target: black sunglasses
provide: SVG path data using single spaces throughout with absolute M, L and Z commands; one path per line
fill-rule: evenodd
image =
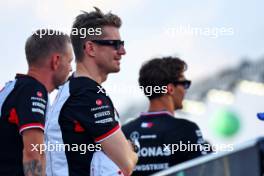
M 109 46 L 113 46 L 115 50 L 118 50 L 122 47 L 120 46 L 124 46 L 124 41 L 120 40 L 90 40 L 93 42 L 100 45 Z
M 189 80 L 179 80 L 177 81 L 176 81 L 171 82 L 175 85 L 181 85 L 185 88 L 183 89 L 188 89 L 191 85 L 191 81 Z

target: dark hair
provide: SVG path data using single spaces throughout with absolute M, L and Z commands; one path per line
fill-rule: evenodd
M 66 45 L 67 43 L 71 43 L 70 37 L 68 35 L 61 32 L 50 29 L 40 29 L 36 31 L 27 39 L 25 46 L 25 48 L 26 58 L 29 65 L 41 65 L 43 60 L 41 59 L 48 57 L 52 52 L 56 52 L 65 53 L 66 51 Z
M 139 75 L 139 83 L 140 87 L 144 89 L 144 93 L 150 100 L 154 98 L 162 96 L 164 93 L 160 92 L 158 93 L 152 92 L 152 93 L 149 97 L 148 93 L 145 88 L 149 86 L 155 87 L 156 86 L 162 87 L 163 86 L 167 86 L 167 84 L 172 83 L 180 78 L 185 70 L 187 70 L 187 64 L 182 60 L 176 57 L 165 57 L 161 58 L 155 58 L 143 64 L 140 70 Z
M 84 43 L 88 40 L 92 40 L 99 39 L 103 37 L 103 33 L 102 28 L 105 26 L 113 26 L 119 28 L 121 27 L 122 23 L 121 19 L 116 15 L 110 12 L 106 14 L 102 13 L 102 12 L 99 8 L 95 7 L 95 11 L 89 12 L 90 13 L 83 11 L 83 13 L 77 16 L 73 24 L 71 34 L 71 38 L 75 55 L 76 61 L 80 61 L 83 59 L 84 53 L 83 48 L 84 50 Z M 85 37 L 82 36 L 84 35 L 80 33 L 80 30 L 84 29 L 88 30 L 91 29 L 96 30 L 96 28 L 101 30 L 102 33 L 99 35 L 91 35 L 87 32 L 85 36 Z M 74 34 L 75 31 L 77 30 L 77 35 L 76 33 Z

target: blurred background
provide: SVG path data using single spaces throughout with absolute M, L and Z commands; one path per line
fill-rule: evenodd
M 146 61 L 154 57 L 169 56 L 177 56 L 186 61 L 189 66 L 185 76 L 194 83 L 186 96 L 183 110 L 176 112 L 176 117 L 188 119 L 197 123 L 200 127 L 206 140 L 213 144 L 236 144 L 264 135 L 263 127 L 264 123 L 257 118 L 257 112 L 264 112 L 264 44 L 264 22 L 263 1 L 251 0 L 240 1 L 216 0 L 203 0 L 199 1 L 191 0 L 182 1 L 134 0 L 49 0 L 44 1 L 38 0 L 11 0 L 9 1 L 0 1 L 1 44 L 0 87 L 4 86 L 5 82 L 13 79 L 16 73 L 26 73 L 27 67 L 24 50 L 24 45 L 27 38 L 38 28 L 51 28 L 63 31 L 69 34 L 73 20 L 82 10 L 90 11 L 94 5 L 98 7 L 104 12 L 112 12 L 119 15 L 123 21 L 121 32 L 122 37 L 125 41 L 125 46 L 127 53 L 123 58 L 121 65 L 121 71 L 117 74 L 111 74 L 104 85 L 120 114 L 123 123 L 137 117 L 139 113 L 147 110 L 148 102 L 138 87 L 137 79 L 140 66 Z M 56 92 L 51 94 L 51 99 L 55 96 Z

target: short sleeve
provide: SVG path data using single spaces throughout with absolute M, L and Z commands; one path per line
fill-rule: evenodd
M 45 117 L 48 101 L 48 97 L 46 89 L 43 86 L 36 83 L 35 84 L 31 83 L 33 84 L 28 84 L 24 86 L 19 90 L 16 102 L 16 108 L 11 111 L 11 115 L 17 115 L 18 119 L 18 124 L 20 135 L 24 130 L 28 129 L 33 128 L 38 128 L 44 130 Z
M 63 109 L 63 116 L 71 116 L 71 119 L 78 121 L 83 128 L 89 133 L 95 142 L 101 142 L 117 132 L 120 128 L 118 115 L 114 108 L 110 98 L 104 95 L 90 92 L 90 93 L 82 96 L 74 97 L 67 103 Z
M 203 150 L 205 141 L 204 140 L 201 131 L 198 126 L 194 123 L 190 122 L 184 122 L 182 127 L 181 130 L 179 130 L 175 132 L 170 132 L 165 135 L 165 143 L 169 144 L 173 144 L 177 146 L 178 147 L 174 147 L 174 149 L 177 149 L 177 156 L 181 158 L 181 161 L 184 161 L 198 157 L 203 155 L 207 152 Z M 181 146 L 184 148 L 185 146 L 187 150 L 180 150 Z

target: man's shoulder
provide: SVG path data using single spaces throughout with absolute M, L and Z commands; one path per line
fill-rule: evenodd
M 25 88 L 31 87 L 31 89 L 34 89 L 36 87 L 40 89 L 42 89 L 46 90 L 45 86 L 37 80 L 33 78 L 26 75 L 25 76 L 17 78 L 16 85 L 17 86 L 21 87 L 22 88 L 27 87 Z
M 192 126 L 193 127 L 198 125 L 194 122 L 190 120 L 181 118 L 173 117 L 169 119 L 171 123 L 175 124 L 179 124 L 185 126 Z
M 91 112 L 96 112 L 110 108 L 112 109 L 113 105 L 111 99 L 106 95 L 96 90 L 96 83 L 87 79 L 83 77 L 79 77 L 75 78 L 72 78 L 62 85 L 59 90 L 57 99 L 59 99 L 59 101 L 63 101 L 65 102 L 63 107 L 72 108 L 76 108 L 74 107 L 81 108 L 86 107 L 87 109 L 88 107 Z
M 14 94 L 17 95 L 24 97 L 31 96 L 35 96 L 41 98 L 47 99 L 48 97 L 48 92 L 44 85 L 37 80 L 29 76 L 26 75 L 24 76 L 20 78 L 20 77 L 15 80 L 15 83 L 13 91 L 17 93 Z
M 78 96 L 82 96 L 99 97 L 107 97 L 107 94 L 106 96 L 105 91 L 102 87 L 102 86 L 97 83 L 93 80 L 89 78 L 85 77 L 72 77 L 62 86 L 69 86 L 69 90 L 71 95 Z

